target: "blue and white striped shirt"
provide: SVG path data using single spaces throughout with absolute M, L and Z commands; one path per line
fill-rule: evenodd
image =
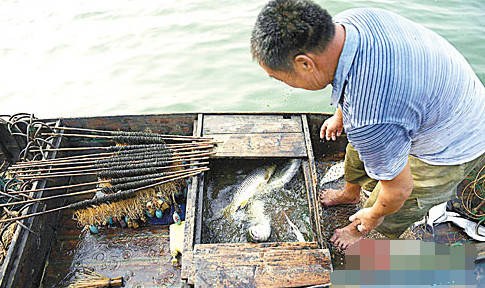
M 428 163 L 435 165 L 456 165 L 471 161 L 485 152 L 485 88 L 462 55 L 442 37 L 431 31 L 398 15 L 382 9 L 351 9 L 336 15 L 334 21 L 343 25 L 346 31 L 345 41 L 333 82 L 332 105 L 336 105 L 343 94 L 342 106 L 344 127 L 349 141 L 358 152 L 369 176 L 378 180 L 390 180 L 399 174 L 407 163 L 408 154 Z

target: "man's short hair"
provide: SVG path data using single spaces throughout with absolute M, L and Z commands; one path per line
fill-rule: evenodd
M 253 58 L 257 60 L 265 66 L 275 71 L 280 71 L 293 72 L 293 60 L 296 55 L 308 52 L 318 53 L 323 52 L 334 35 L 335 30 L 332 18 L 327 11 L 314 2 L 307 0 L 270 0 L 262 9 L 258 16 L 252 32 L 251 41 L 251 50 Z

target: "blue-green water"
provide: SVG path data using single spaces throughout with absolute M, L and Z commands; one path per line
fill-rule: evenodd
M 147 1 L 110 0 L 106 1 L 53 1 L 8 0 L 0 2 L 0 65 L 2 73 L 0 80 L 0 114 L 20 112 L 34 112 L 38 117 L 102 115 L 202 111 L 333 111 L 329 104 L 330 87 L 322 91 L 311 92 L 293 89 L 268 77 L 251 58 L 249 50 L 250 33 L 257 14 L 266 1 L 245 0 L 195 1 Z M 481 80 L 485 83 L 485 0 L 412 0 L 402 1 L 380 0 L 339 0 L 327 1 L 317 0 L 333 15 L 348 8 L 369 6 L 389 9 L 422 24 L 444 36 L 464 54 Z

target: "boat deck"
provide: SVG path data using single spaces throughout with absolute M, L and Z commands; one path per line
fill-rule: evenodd
M 254 160 L 272 158 L 284 159 L 297 157 L 303 159 L 302 168 L 312 222 L 313 238 L 310 242 L 265 243 L 255 244 L 249 243 L 231 244 L 221 243 L 203 244 L 201 234 L 203 215 L 204 176 L 194 177 L 188 190 L 185 239 L 182 263 L 173 267 L 170 260 L 168 227 L 156 226 L 144 226 L 138 229 L 102 228 L 99 234 L 93 235 L 86 231 L 82 232 L 72 219 L 72 211 L 63 211 L 60 221 L 40 217 L 43 229 L 35 226 L 32 234 L 17 228 L 23 240 L 15 242 L 3 264 L 0 287 L 22 283 L 22 287 L 38 287 L 41 280 L 43 287 L 54 287 L 65 286 L 84 266 L 110 277 L 124 276 L 126 283 L 125 287 L 164 287 L 179 286 L 182 279 L 198 287 L 231 285 L 262 286 L 297 286 L 329 284 L 331 269 L 345 269 L 345 254 L 328 243 L 335 229 L 348 224 L 348 217 L 358 210 L 358 205 L 347 205 L 322 209 L 318 203 L 317 184 L 328 168 L 339 161 L 343 161 L 347 141 L 344 135 L 335 142 L 319 140 L 319 127 L 330 115 L 325 114 L 271 113 L 211 113 L 207 114 L 178 114 L 80 118 L 62 119 L 63 125 L 96 129 L 134 131 L 148 131 L 167 134 L 210 136 L 221 142 L 216 151 L 218 160 L 231 159 L 250 159 Z M 452 225 L 443 224 L 435 228 L 435 234 L 418 226 L 403 239 L 420 239 L 451 245 L 468 241 L 466 236 Z M 1 160 L 19 161 L 15 156 L 19 151 L 20 144 L 7 136 L 4 128 L 0 126 Z M 96 141 L 78 138 L 61 141 L 61 147 L 111 145 L 105 141 Z M 35 258 L 39 249 L 48 254 L 48 258 Z M 333 188 L 343 188 L 343 181 L 331 183 Z M 75 177 L 63 182 L 74 183 L 81 180 Z M 85 152 L 71 152 L 59 156 L 77 155 Z M 27 265 L 21 265 L 25 259 L 35 259 Z M 15 253 L 20 253 L 21 258 L 14 258 Z M 378 238 L 382 236 L 374 234 L 369 237 Z

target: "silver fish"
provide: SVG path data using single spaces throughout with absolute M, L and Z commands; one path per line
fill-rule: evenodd
M 283 215 L 284 215 L 287 221 L 293 232 L 296 236 L 298 241 L 301 242 L 306 242 L 303 235 L 299 230 L 295 224 L 291 221 L 284 211 L 283 210 Z
M 235 195 L 232 202 L 226 207 L 222 211 L 225 217 L 231 214 L 247 205 L 249 199 L 266 188 L 266 185 L 271 177 L 275 170 L 275 165 L 271 165 L 260 168 L 257 168 L 249 173 L 242 182 L 237 188 Z
M 260 200 L 253 200 L 249 207 L 249 214 L 251 221 L 252 226 L 248 227 L 248 233 L 250 237 L 253 241 L 259 242 L 263 242 L 268 240 L 271 234 L 271 229 L 270 220 L 268 216 L 264 212 L 264 202 Z
M 330 182 L 335 181 L 343 177 L 345 173 L 345 162 L 343 161 L 335 164 L 330 167 L 322 178 L 320 182 L 320 187 L 323 187 L 323 185 Z
M 301 165 L 301 159 L 293 159 L 288 162 L 288 163 L 282 170 L 278 175 L 273 175 L 278 177 L 277 179 L 270 182 L 268 184 L 270 190 L 279 189 L 280 189 L 285 185 L 291 181 L 297 173 L 298 172 Z

